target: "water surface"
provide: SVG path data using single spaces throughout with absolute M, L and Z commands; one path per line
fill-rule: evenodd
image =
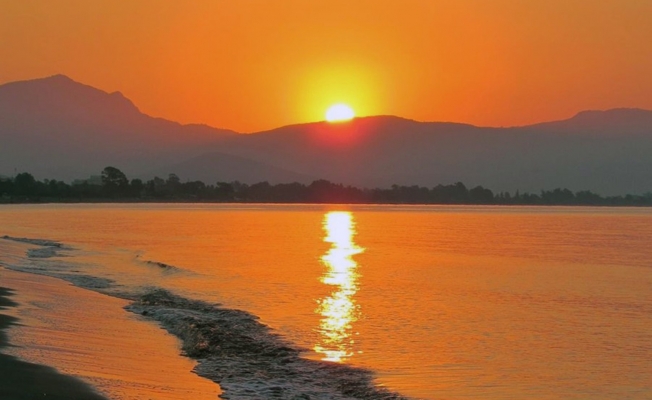
M 534 398 L 541 399 L 644 399 L 652 397 L 652 380 L 649 375 L 652 353 L 652 209 L 625 208 L 377 206 L 87 205 L 25 205 L 0 207 L 0 235 L 55 239 L 74 248 L 63 261 L 80 273 L 112 279 L 124 287 L 162 286 L 185 296 L 249 311 L 303 349 L 305 357 L 361 366 L 377 371 L 377 382 L 403 394 L 419 398 L 482 399 Z

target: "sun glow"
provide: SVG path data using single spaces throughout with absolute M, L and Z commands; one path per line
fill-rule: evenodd
M 337 122 L 348 121 L 354 118 L 355 114 L 352 108 L 345 104 L 336 104 L 327 109 L 325 117 L 327 122 Z

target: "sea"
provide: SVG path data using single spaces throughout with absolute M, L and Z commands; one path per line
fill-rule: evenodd
M 185 353 L 200 358 L 199 374 L 219 381 L 223 391 L 235 398 L 265 398 L 268 392 L 280 398 L 339 398 L 328 387 L 343 387 L 342 378 L 352 386 L 341 398 L 490 399 L 652 399 L 652 208 L 362 205 L 183 204 L 49 204 L 0 206 L 0 242 L 27 244 L 27 252 L 0 254 L 0 261 L 6 268 L 60 278 L 86 289 L 125 299 L 155 294 L 131 309 L 174 331 L 208 327 Z M 239 343 L 224 342 L 230 331 L 239 332 Z M 226 325 L 229 330 L 211 338 L 208 334 Z M 357 378 L 373 388 L 353 387 Z M 215 315 L 214 307 L 233 314 Z M 244 337 L 248 347 L 237 348 Z

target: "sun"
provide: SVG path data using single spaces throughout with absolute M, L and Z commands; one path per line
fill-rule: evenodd
M 348 121 L 354 118 L 355 114 L 352 108 L 345 104 L 336 104 L 331 106 L 326 112 L 325 117 L 326 121 L 331 122 L 339 122 Z

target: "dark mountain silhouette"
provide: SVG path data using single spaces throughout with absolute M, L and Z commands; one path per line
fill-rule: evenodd
M 237 135 L 232 131 L 212 128 L 204 125 L 184 125 L 158 118 L 154 118 L 141 113 L 133 103 L 118 92 L 109 93 L 78 83 L 63 75 L 57 75 L 48 78 L 10 83 L 0 86 L 0 138 L 2 145 L 0 152 L 0 170 L 7 175 L 14 170 L 31 172 L 38 177 L 64 179 L 71 179 L 97 174 L 107 165 L 118 165 L 126 172 L 133 174 L 148 170 L 202 154 L 205 149 L 227 137 Z
M 616 110 L 584 112 L 569 120 L 523 127 L 503 128 L 485 128 L 453 123 L 424 123 L 393 117 L 378 117 L 358 118 L 349 123 L 336 125 L 321 123 L 290 126 L 223 143 L 220 150 L 292 170 L 300 169 L 307 174 L 325 177 L 334 181 L 366 186 L 387 186 L 393 183 L 433 186 L 439 183 L 465 182 L 470 185 L 482 185 L 501 190 L 535 191 L 564 187 L 580 190 L 587 189 L 607 194 L 634 193 L 652 190 L 652 111 L 620 109 Z
M 179 163 L 148 171 L 139 175 L 143 179 L 151 179 L 154 175 L 165 179 L 171 172 L 186 179 L 199 180 L 206 183 L 242 181 L 240 182 L 259 182 L 265 180 L 271 183 L 308 182 L 318 179 L 318 177 L 302 174 L 232 155 L 221 153 L 207 153 Z
M 421 122 L 390 116 L 358 118 L 346 123 L 332 124 L 321 122 L 288 126 L 247 135 L 198 125 L 184 125 L 144 115 L 120 93 L 109 94 L 58 75 L 50 78 L 0 85 L 0 174 L 12 175 L 14 169 L 31 172 L 39 178 L 73 179 L 97 173 L 107 165 L 115 165 L 132 177 L 151 178 L 154 174 L 164 177 L 174 172 L 184 180 L 200 179 L 206 182 L 237 180 L 250 183 L 266 180 L 271 182 L 298 181 L 305 183 L 317 178 L 368 187 L 396 184 L 431 186 L 461 181 L 470 186 L 481 185 L 497 190 L 535 191 L 565 187 L 574 190 L 591 190 L 603 194 L 642 193 L 652 190 L 652 111 L 633 109 L 582 112 L 570 119 L 521 127 L 491 128 L 453 123 Z
M 573 117 L 567 120 L 542 123 L 530 126 L 530 128 L 541 131 L 573 134 L 608 135 L 620 136 L 624 133 L 628 134 L 649 135 L 652 131 L 652 111 L 632 108 L 620 108 L 603 111 L 592 110 L 580 112 Z

